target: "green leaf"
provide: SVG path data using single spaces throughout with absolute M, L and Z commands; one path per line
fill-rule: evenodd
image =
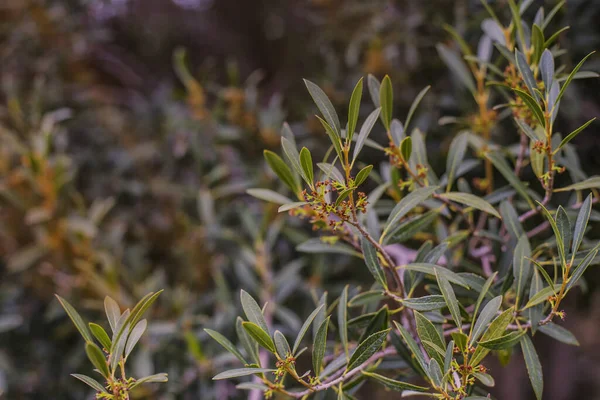
M 321 370 L 323 359 L 325 354 L 326 346 L 327 333 L 330 317 L 327 317 L 319 327 L 315 336 L 313 345 L 312 358 L 314 374 L 315 376 L 319 375 Z
M 108 393 L 108 391 L 98 382 L 92 378 L 84 375 L 76 374 L 71 374 L 73 377 L 85 383 L 96 391 L 102 393 Z
M 575 346 L 580 346 L 579 342 L 573 334 L 565 328 L 552 322 L 548 322 L 550 323 L 543 325 L 538 328 L 541 332 L 563 343 Z
M 343 290 L 338 303 L 337 312 L 338 326 L 341 342 L 345 353 L 348 355 L 348 343 L 347 314 L 348 292 L 348 285 L 346 285 Z
M 525 361 L 526 366 L 530 379 L 533 388 L 537 399 L 541 400 L 543 391 L 543 381 L 542 368 L 536 351 L 531 340 L 528 336 L 523 336 L 521 342 L 521 347 Z
M 378 260 L 377 251 L 375 248 L 366 238 L 362 237 L 361 240 L 361 246 L 362 250 L 365 260 L 365 262 L 370 272 L 378 283 L 386 289 L 387 285 L 384 271 Z
M 404 216 L 414 208 L 432 195 L 438 187 L 436 186 L 420 188 L 415 190 L 402 199 L 394 208 L 389 215 L 385 228 L 382 234 L 383 239 L 389 230 Z
M 308 204 L 307 202 L 294 202 L 290 203 L 284 204 L 279 207 L 278 208 L 278 213 L 285 212 L 294 209 L 304 206 Z
M 338 116 L 333 105 L 327 96 L 322 89 L 315 84 L 305 79 L 304 80 L 305 84 L 313 100 L 317 106 L 324 118 L 335 133 L 338 139 L 340 138 L 341 134 L 341 128 Z
M 518 215 L 514 207 L 510 202 L 505 200 L 500 204 L 499 211 L 502 217 L 503 223 L 509 233 L 513 239 L 517 239 L 524 234 L 524 230 L 519 220 Z
M 388 320 L 389 316 L 388 311 L 388 306 L 384 305 L 373 315 L 363 333 L 359 339 L 358 343 L 361 343 L 372 334 L 386 329 L 388 328 Z
M 485 156 L 503 176 L 524 200 L 526 200 L 529 206 L 533 209 L 535 206 L 529 195 L 525 186 L 514 173 L 513 169 L 510 167 L 506 161 L 500 154 L 496 153 L 489 152 L 485 154 Z
M 248 321 L 252 322 L 257 325 L 268 335 L 269 329 L 263 315 L 261 307 L 258 304 L 250 294 L 243 290 L 241 290 L 240 295 L 241 304 Z
M 361 77 L 354 89 L 352 93 L 349 105 L 348 114 L 348 125 L 347 140 L 351 141 L 355 130 L 357 125 L 363 89 L 363 78 Z
M 450 191 L 455 178 L 456 172 L 463 160 L 465 155 L 468 141 L 468 135 L 465 133 L 461 133 L 455 137 L 450 145 L 447 161 L 446 169 L 446 173 L 448 181 L 447 184 L 446 191 Z
M 502 303 L 502 296 L 498 296 L 491 300 L 490 300 L 482 310 L 475 323 L 471 331 L 470 338 L 470 345 L 476 342 L 486 329 L 488 325 L 496 315 Z
M 447 278 L 436 269 L 435 273 L 438 284 L 441 292 L 444 298 L 449 309 L 453 319 L 456 325 L 462 333 L 462 320 L 459 305 L 454 292 L 450 283 Z
M 114 333 L 116 329 L 116 325 L 121 315 L 121 312 L 117 302 L 108 296 L 106 296 L 104 302 L 105 312 L 112 332 Z
M 129 388 L 130 390 L 138 386 L 139 385 L 147 383 L 161 383 L 168 382 L 168 375 L 165 373 L 160 373 L 148 376 L 137 379 Z
M 252 322 L 245 321 L 242 324 L 243 327 L 250 336 L 261 346 L 271 352 L 275 354 L 276 349 L 272 339 L 271 338 L 268 333 L 263 330 L 260 326 Z
M 86 342 L 93 342 L 93 339 L 86 325 L 83 320 L 79 314 L 66 300 L 59 296 L 55 295 L 63 308 L 71 320 Z
M 387 237 L 383 240 L 383 244 L 400 243 L 412 239 L 417 233 L 426 231 L 431 224 L 439 218 L 440 209 L 433 209 L 399 224 L 389 232 Z
M 600 176 L 593 176 L 581 182 L 577 182 L 568 186 L 561 188 L 554 189 L 554 192 L 560 192 L 572 190 L 576 190 L 593 189 L 600 188 Z
M 226 371 L 219 374 L 212 378 L 214 380 L 220 380 L 246 376 L 257 374 L 267 373 L 276 371 L 275 369 L 257 368 L 240 368 Z
M 428 388 L 407 383 L 395 380 L 373 372 L 361 371 L 363 375 L 364 375 L 375 380 L 383 385 L 387 388 L 392 390 L 401 392 L 405 390 L 420 392 L 425 392 L 429 390 Z
M 560 289 L 561 284 L 556 284 L 552 286 L 545 287 L 534 295 L 534 296 L 530 298 L 528 302 L 523 309 L 523 310 L 531 307 L 541 303 L 547 300 L 551 296 L 556 295 Z
M 593 249 L 592 249 L 574 270 L 572 274 L 569 278 L 565 289 L 567 293 L 577 282 L 583 275 L 585 271 L 595 258 L 598 253 L 598 245 Z
M 501 337 L 510 323 L 513 319 L 514 308 L 511 307 L 495 318 L 489 326 L 487 330 L 483 335 L 479 342 L 487 342 Z M 490 351 L 482 346 L 478 345 L 475 352 L 469 361 L 469 365 L 474 366 L 478 365 L 489 352 Z
M 359 171 L 354 182 L 355 186 L 359 186 L 360 185 L 366 180 L 370 173 L 373 168 L 373 165 L 368 165 Z
M 289 167 L 285 163 L 277 154 L 273 152 L 268 150 L 264 150 L 264 157 L 270 167 L 275 173 L 294 193 L 298 192 L 298 185 Z
M 335 149 L 336 153 L 340 160 L 343 160 L 343 154 L 341 144 L 341 140 L 340 138 L 333 129 L 326 121 L 321 118 L 317 116 L 317 118 L 325 129 Z
M 596 116 L 572 132 L 565 137 L 560 143 L 558 147 L 554 150 L 554 154 L 573 139 L 574 138 L 582 131 L 594 121 L 596 120 Z
M 542 79 L 544 83 L 546 93 L 548 93 L 552 84 L 554 78 L 555 68 L 554 58 L 551 51 L 549 49 L 545 49 L 541 55 L 540 60 L 539 67 Z
M 461 332 L 453 332 L 452 331 L 451 336 L 457 347 L 463 352 L 467 349 L 468 336 L 465 334 Z
M 531 141 L 529 146 L 530 154 L 530 160 L 532 169 L 538 179 L 542 178 L 545 172 L 544 169 L 546 154 L 545 152 L 541 152 L 535 149 L 535 142 Z
M 237 317 L 235 326 L 236 332 L 238 339 L 242 345 L 245 350 L 247 355 L 250 359 L 252 361 L 257 364 L 261 364 L 258 355 L 258 350 L 257 345 L 250 337 L 246 331 L 243 326 L 243 320 L 241 317 Z
M 286 339 L 284 335 L 277 329 L 274 334 L 274 342 L 277 353 L 282 359 L 285 359 L 292 354 L 289 344 Z
M 432 358 L 429 363 L 428 374 L 434 386 L 439 388 L 442 387 L 442 380 L 443 376 L 439 362 L 436 359 Z
M 397 321 L 393 321 L 407 345 L 410 350 L 417 361 L 417 362 L 423 371 L 428 371 L 428 366 L 426 362 L 419 346 L 409 332 L 401 325 Z
M 439 196 L 455 202 L 456 202 L 478 209 L 494 216 L 498 218 L 501 218 L 500 214 L 496 211 L 494 207 L 486 201 L 479 197 L 468 193 L 456 192 L 449 192 L 438 195 Z
M 493 387 L 495 386 L 495 382 L 494 378 L 490 375 L 485 373 L 478 372 L 474 372 L 476 373 L 473 373 L 474 377 L 478 380 L 485 386 L 489 387 Z
M 87 342 L 85 348 L 86 353 L 90 361 L 97 370 L 107 379 L 110 375 L 107 362 L 101 349 L 97 345 L 92 342 Z
M 342 173 L 335 165 L 328 163 L 317 163 L 317 165 L 323 172 L 327 177 L 333 180 L 337 181 L 344 184 L 345 180 L 344 176 Z
M 291 164 L 293 169 L 298 175 L 302 176 L 304 173 L 300 164 L 300 157 L 294 141 L 291 140 L 286 137 L 281 137 L 281 145 L 284 152 L 288 160 Z M 297 187 L 296 177 L 295 175 L 294 179 Z
M 547 209 L 538 201 L 538 204 L 543 214 L 550 224 L 555 236 L 560 257 L 563 266 L 566 264 L 566 256 L 565 245 L 563 241 L 563 237 L 561 232 L 555 220 Z
M 314 310 L 304 322 L 302 326 L 299 331 L 293 346 L 292 352 L 295 356 L 303 338 L 308 330 L 311 324 L 319 312 L 324 306 L 324 304 L 321 304 Z
M 570 247 L 572 238 L 572 234 L 571 225 L 568 217 L 565 210 L 565 209 L 560 205 L 556 213 L 556 224 L 561 236 L 561 239 L 565 249 L 565 255 Z
M 141 319 L 132 330 L 127 340 L 125 348 L 125 358 L 127 358 L 141 337 L 144 333 L 147 327 L 147 319 Z
M 375 123 L 380 114 L 381 108 L 377 108 L 369 114 L 369 115 L 365 120 L 362 125 L 358 136 L 356 142 L 353 153 L 352 162 L 353 164 L 363 147 L 367 139 L 370 134 Z
M 390 129 L 390 124 L 392 119 L 393 105 L 393 89 L 392 85 L 391 80 L 387 74 L 382 81 L 379 92 L 379 98 L 381 109 L 381 116 L 382 122 L 387 131 L 391 130 Z
M 528 331 L 524 330 L 522 331 L 514 331 L 495 339 L 490 340 L 486 341 L 480 341 L 479 345 L 487 349 L 492 350 L 503 350 L 508 349 L 520 342 L 522 338 Z
M 531 263 L 529 260 L 531 256 L 531 249 L 527 235 L 522 235 L 519 240 L 513 254 L 513 275 L 515 279 L 516 291 L 517 291 L 516 295 L 515 306 L 518 307 L 519 302 L 524 294 L 526 286 L 528 287 L 532 272 L 531 267 Z
M 532 129 L 526 122 L 521 119 L 518 118 L 514 118 L 514 120 L 518 126 L 521 130 L 523 132 L 530 138 L 533 143 L 537 141 L 542 141 L 544 144 L 546 141 L 546 139 L 542 131 L 536 129 L 536 130 Z
M 242 355 L 234 345 L 224 336 L 218 332 L 208 329 L 204 329 L 204 331 L 224 348 L 233 355 L 244 364 L 249 364 Z
M 412 150 L 412 139 L 409 135 L 402 140 L 402 141 L 400 145 L 400 152 L 404 161 L 408 162 L 409 161 L 411 156 Z
M 89 323 L 89 328 L 94 337 L 100 342 L 103 347 L 107 350 L 111 348 L 111 340 L 106 332 L 100 325 L 93 323 Z
M 300 152 L 300 161 L 302 169 L 306 178 L 307 184 L 312 187 L 314 178 L 313 165 L 312 158 L 309 150 L 305 147 L 303 147 Z
M 341 254 L 353 256 L 358 257 L 362 257 L 361 253 L 358 252 L 348 245 L 339 242 L 332 245 L 326 243 L 322 241 L 318 238 L 312 238 L 302 243 L 296 247 L 296 250 L 300 252 L 311 253 L 324 253 Z
M 361 343 L 358 346 L 350 358 L 346 371 L 349 371 L 361 365 L 365 362 L 379 350 L 383 343 L 390 330 L 391 329 L 387 329 L 383 331 L 377 332 L 371 335 Z
M 368 88 L 370 95 L 372 101 L 375 107 L 379 108 L 380 106 L 379 98 L 380 98 L 379 92 L 381 84 L 377 78 L 371 74 L 369 74 L 367 79 L 368 83 Z
M 453 283 L 464 287 L 468 289 L 469 285 L 467 281 L 461 276 L 446 268 L 432 264 L 426 263 L 410 263 L 401 267 L 407 270 L 416 271 L 435 276 L 440 275 L 444 276 L 447 280 Z
M 509 0 L 509 7 L 512 15 L 513 21 L 512 23 L 514 27 L 516 27 L 517 36 L 519 40 L 520 46 L 521 49 L 526 52 L 528 50 L 526 44 L 523 27 L 522 27 L 520 14 L 519 9 L 515 4 L 514 0 Z
M 586 198 L 581 207 L 578 214 L 574 228 L 573 239 L 571 250 L 574 255 L 578 251 L 583 240 L 590 216 L 592 207 L 592 196 L 590 193 Z
M 446 307 L 446 304 L 443 296 L 439 295 L 430 295 L 417 298 L 403 299 L 402 304 L 406 307 L 418 311 L 431 311 L 440 309 Z
M 245 191 L 250 195 L 254 197 L 259 199 L 277 204 L 284 205 L 289 204 L 294 202 L 287 197 L 268 189 L 252 188 Z
M 378 303 L 385 299 L 384 293 L 380 290 L 371 290 L 358 294 L 348 301 L 348 307 L 359 307 L 375 303 Z
M 130 332 L 131 326 L 131 322 L 127 322 L 120 336 L 114 340 L 113 339 L 112 348 L 110 352 L 110 368 L 114 374 L 118 367 L 119 362 L 122 360 L 128 336 Z
M 408 128 L 414 114 L 419 105 L 423 98 L 432 86 L 427 86 L 421 90 L 417 95 L 413 101 L 410 108 L 406 118 L 405 120 L 405 124 L 404 128 L 408 133 Z M 408 157 L 404 159 L 408 160 Z
M 446 46 L 442 44 L 437 44 L 436 48 L 441 58 L 447 66 L 471 93 L 475 96 L 476 92 L 475 84 L 472 76 L 470 72 L 467 67 L 459 56 L 455 52 L 451 50 Z
M 539 25 L 535 24 L 534 23 L 532 31 L 532 37 L 531 39 L 534 50 L 531 61 L 534 65 L 539 63 L 540 59 L 545 48 L 545 40 L 543 32 Z
M 559 102 L 570 83 L 573 79 L 578 70 L 582 67 L 585 62 L 591 55 L 595 53 L 595 51 L 593 51 L 583 58 L 578 64 L 572 71 L 569 75 L 567 79 L 564 83 L 555 101 L 555 105 Z
M 446 352 L 444 358 L 443 371 L 447 372 L 450 370 L 452 361 L 454 357 L 454 355 L 453 357 L 455 345 L 453 340 L 451 340 L 448 344 L 446 348 Z
M 530 93 L 535 99 L 536 103 L 540 100 L 538 95 L 534 89 L 537 89 L 537 83 L 530 68 L 524 55 L 521 51 L 515 49 L 515 58 L 517 66 L 525 84 Z
M 514 88 L 513 91 L 522 99 L 525 104 L 532 112 L 542 127 L 545 127 L 545 120 L 543 111 L 538 103 L 530 94 L 519 89 Z
M 444 351 L 446 347 L 446 343 L 431 321 L 430 321 L 420 313 L 418 311 L 414 311 L 416 323 L 417 332 L 422 343 L 429 356 L 436 359 L 441 364 L 443 364 Z

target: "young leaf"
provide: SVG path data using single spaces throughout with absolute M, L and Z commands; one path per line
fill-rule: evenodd
M 232 354 L 242 362 L 242 364 L 249 364 L 242 355 L 234 345 L 224 336 L 218 332 L 208 329 L 203 330 L 216 341 L 224 348 Z
M 280 157 L 275 153 L 265 149 L 264 154 L 265 159 L 275 174 L 295 193 L 298 191 L 298 185 L 290 169 Z
M 323 322 L 318 329 L 314 339 L 312 355 L 313 369 L 314 375 L 317 376 L 319 375 L 321 370 L 323 358 L 325 354 L 326 346 L 327 333 L 330 317 L 327 317 Z
M 302 326 L 299 331 L 293 346 L 292 353 L 295 355 L 302 341 L 302 340 L 309 328 L 314 319 L 324 306 L 324 304 L 321 304 L 314 310 L 304 322 Z
M 274 334 L 274 342 L 277 353 L 282 359 L 285 359 L 292 354 L 289 344 L 284 335 L 280 331 L 276 330 Z
M 362 125 L 358 136 L 356 142 L 353 153 L 352 160 L 353 164 L 362 149 L 368 137 L 371 132 L 373 127 L 379 116 L 381 108 L 377 108 L 369 114 L 369 115 L 365 120 Z
M 468 136 L 466 133 L 461 133 L 455 137 L 450 145 L 447 161 L 446 169 L 446 173 L 448 181 L 447 184 L 446 191 L 450 190 L 454 181 L 457 169 L 462 162 L 464 158 L 467 146 L 468 140 L 467 142 Z
M 590 217 L 592 206 L 592 196 L 590 193 L 586 198 L 581 207 L 578 214 L 574 228 L 573 239 L 571 250 L 573 254 L 573 257 L 578 250 L 583 240 L 587 226 Z
M 339 300 L 337 312 L 338 323 L 338 327 L 341 341 L 344 351 L 348 356 L 348 340 L 347 317 L 348 288 L 348 285 L 346 285 L 343 290 Z
M 226 371 L 219 374 L 212 378 L 214 380 L 220 380 L 246 376 L 271 372 L 277 371 L 273 369 L 259 368 L 240 368 Z
M 363 78 L 361 77 L 354 89 L 352 93 L 349 105 L 348 114 L 348 123 L 347 140 L 351 142 L 356 127 L 359 114 L 361 100 L 362 96 L 363 88 Z
M 114 333 L 116 329 L 116 325 L 121 315 L 120 309 L 116 301 L 106 295 L 104 302 L 105 312 L 112 332 Z
M 302 169 L 308 185 L 311 186 L 313 185 L 314 175 L 312 158 L 309 150 L 305 147 L 303 147 L 300 152 L 300 160 Z
M 404 129 L 408 132 L 408 128 L 410 124 L 412 118 L 416 110 L 423 98 L 427 93 L 431 87 L 432 86 L 427 86 L 421 90 L 417 95 L 413 101 L 410 108 L 406 118 L 405 121 Z
M 88 328 L 79 314 L 66 300 L 59 296 L 55 295 L 63 308 L 71 320 L 86 342 L 93 342 L 93 339 L 88 329 Z
M 385 273 L 379 262 L 376 249 L 364 236 L 361 240 L 361 246 L 362 250 L 365 260 L 366 265 L 373 276 L 378 283 L 385 288 L 387 287 Z
M 361 371 L 363 375 L 364 375 L 375 380 L 383 385 L 387 388 L 392 390 L 401 392 L 407 390 L 418 392 L 424 392 L 428 391 L 428 388 L 407 383 L 395 380 L 373 372 Z
M 443 364 L 443 358 L 446 345 L 444 340 L 431 321 L 430 321 L 417 311 L 414 312 L 416 322 L 417 332 L 422 343 L 429 356 L 436 359 L 441 364 Z
M 381 83 L 379 81 L 376 77 L 371 74 L 369 74 L 367 79 L 368 83 L 368 88 L 370 95 L 372 101 L 375 107 L 378 108 L 380 107 L 380 100 L 379 102 L 380 97 L 379 92 Z
M 276 351 L 275 346 L 270 336 L 258 325 L 252 322 L 245 321 L 241 324 L 246 331 L 258 344 L 266 349 L 274 354 Z
M 240 298 L 242 307 L 247 319 L 257 325 L 268 335 L 269 329 L 262 313 L 262 310 L 252 296 L 245 291 L 241 290 Z
M 121 334 L 117 339 L 113 341 L 112 348 L 110 352 L 110 368 L 113 373 L 117 370 L 119 362 L 123 359 L 123 352 L 125 349 L 126 344 L 130 331 L 131 327 L 131 323 L 127 322 Z
M 89 327 L 91 332 L 94 336 L 102 345 L 105 349 L 110 349 L 111 347 L 111 340 L 106 332 L 100 325 L 93 323 L 89 323 Z
M 343 153 L 341 145 L 341 140 L 339 136 L 330 125 L 326 121 L 321 118 L 317 116 L 317 118 L 320 122 L 324 128 L 332 143 L 335 149 L 337 155 L 340 160 L 344 159 L 343 158 Z
M 519 89 L 513 89 L 514 92 L 522 99 L 525 104 L 532 112 L 542 127 L 545 127 L 545 121 L 544 114 L 540 106 L 536 100 L 528 93 Z
M 541 400 L 543 391 L 543 381 L 542 368 L 536 351 L 531 340 L 528 336 L 523 336 L 520 343 L 529 377 L 537 399 Z
M 515 304 L 518 308 L 519 302 L 522 297 L 531 277 L 531 263 L 529 260 L 531 256 L 531 249 L 527 235 L 522 235 L 519 239 L 513 255 L 513 275 L 515 279 L 516 289 L 517 290 Z
M 397 119 L 393 118 L 390 127 L 390 135 L 394 144 L 394 145 L 399 146 L 402 141 L 406 136 L 404 127 L 401 122 Z
M 108 391 L 98 382 L 92 378 L 84 375 L 76 374 L 71 374 L 73 377 L 85 383 L 96 391 L 99 392 L 104 393 L 108 393 Z
M 441 292 L 444 298 L 449 309 L 453 319 L 456 325 L 462 333 L 462 318 L 460 312 L 459 305 L 454 292 L 450 283 L 444 275 L 439 273 L 436 268 L 435 274 Z
M 479 197 L 468 193 L 456 192 L 449 192 L 438 195 L 439 196 L 455 202 L 456 202 L 478 209 L 494 216 L 498 218 L 501 218 L 500 214 L 496 211 L 494 207 L 486 201 Z
M 305 84 L 313 100 L 317 106 L 324 118 L 335 133 L 338 140 L 341 136 L 341 128 L 338 116 L 333 105 L 327 96 L 322 89 L 312 82 L 304 79 Z
M 382 122 L 387 131 L 389 131 L 392 118 L 393 104 L 393 89 L 392 85 L 391 80 L 387 74 L 382 81 L 379 92 L 379 100 L 381 108 L 381 116 Z
M 412 139 L 409 135 L 402 140 L 402 141 L 400 145 L 400 152 L 404 161 L 408 162 L 410 159 L 412 152 Z
M 485 330 L 490 322 L 496 315 L 501 306 L 502 300 L 502 296 L 498 296 L 491 300 L 490 300 L 482 310 L 473 327 L 470 336 L 470 344 L 472 344 L 478 340 Z
M 96 369 L 107 379 L 110 375 L 107 362 L 101 349 L 95 344 L 91 342 L 87 342 L 85 348 L 86 353 L 88 358 Z
M 359 171 L 354 182 L 355 186 L 359 186 L 360 185 L 366 180 L 370 173 L 373 168 L 373 165 L 368 165 Z
M 483 335 L 479 343 L 493 340 L 503 336 L 506 329 L 514 317 L 514 308 L 511 307 L 495 318 L 489 326 L 487 330 Z M 478 345 L 475 352 L 469 361 L 469 365 L 474 366 L 478 365 L 489 352 L 490 351 L 482 346 Z
M 349 371 L 361 365 L 377 352 L 382 345 L 390 329 L 386 329 L 386 330 L 375 333 L 371 335 L 361 343 L 358 346 L 350 358 L 346 371 Z
M 537 292 L 534 296 L 530 298 L 528 302 L 522 309 L 524 310 L 531 307 L 541 303 L 547 301 L 548 297 L 555 295 L 560 290 L 561 284 L 555 284 L 552 286 L 544 287 L 543 289 Z

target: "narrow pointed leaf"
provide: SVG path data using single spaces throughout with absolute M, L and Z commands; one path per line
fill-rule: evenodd
M 492 350 L 503 350 L 508 349 L 519 343 L 524 335 L 528 332 L 524 330 L 522 331 L 514 331 L 495 339 L 490 340 L 486 341 L 480 341 L 479 345 L 487 349 Z
M 426 187 L 417 189 L 406 196 L 397 204 L 391 212 L 386 223 L 386 227 L 382 233 L 382 237 L 386 235 L 387 231 L 403 217 L 414 208 L 432 195 L 438 188 L 434 186 L 432 187 Z
M 559 341 L 569 345 L 578 346 L 580 345 L 578 341 L 574 335 L 570 331 L 563 327 L 552 322 L 549 322 L 548 324 L 538 327 L 539 331 Z
M 514 312 L 514 308 L 509 308 L 493 320 L 488 328 L 481 338 L 479 342 L 487 342 L 503 336 L 506 329 L 510 323 L 514 318 L 513 314 Z M 483 360 L 490 350 L 478 345 L 475 352 L 469 361 L 469 365 L 474 366 L 478 365 Z
M 85 348 L 86 353 L 88 358 L 95 368 L 106 378 L 110 375 L 108 367 L 104 354 L 100 348 L 95 344 L 91 342 L 87 342 Z
M 387 74 L 382 81 L 379 92 L 379 100 L 381 108 L 381 118 L 384 125 L 387 131 L 389 131 L 392 118 L 393 102 L 393 89 L 392 85 L 391 80 Z
M 404 128 L 408 133 L 408 128 L 412 119 L 413 116 L 420 103 L 431 87 L 432 86 L 427 86 L 421 90 L 417 95 L 413 101 L 410 108 L 406 118 L 405 121 Z
M 314 310 L 304 322 L 297 336 L 293 346 L 292 353 L 295 355 L 301 343 L 303 338 L 310 327 L 311 324 L 317 315 L 325 305 L 321 304 Z
M 513 255 L 513 275 L 515 279 L 515 283 L 517 292 L 516 297 L 515 304 L 518 308 L 519 302 L 523 297 L 526 288 L 528 287 L 532 272 L 530 259 L 531 257 L 531 249 L 527 235 L 522 235 L 519 239 Z
M 289 344 L 286 339 L 284 335 L 279 331 L 277 330 L 274 334 L 274 342 L 277 353 L 282 359 L 285 359 L 292 354 Z
M 554 151 L 554 153 L 555 153 L 577 136 L 577 135 L 593 122 L 597 119 L 594 117 L 575 130 L 569 134 L 561 141 L 559 145 Z
M 348 128 L 347 137 L 349 141 L 351 141 L 355 130 L 356 129 L 363 89 L 363 78 L 361 77 L 354 89 L 351 96 L 349 105 L 348 114 Z
M 389 332 L 389 329 L 374 333 L 361 343 L 358 346 L 350 358 L 346 371 L 349 371 L 361 365 L 365 362 L 378 351 L 381 347 L 386 337 Z
M 542 368 L 536 351 L 531 340 L 528 336 L 523 336 L 521 342 L 521 347 L 525 361 L 526 366 L 530 379 L 533 388 L 537 399 L 541 400 L 543 391 L 543 381 Z
M 88 328 L 79 314 L 71 304 L 61 297 L 56 295 L 57 298 L 63 308 L 71 320 L 86 342 L 93 342 L 93 338 L 88 329 Z
M 416 322 L 417 332 L 422 343 L 429 356 L 436 359 L 441 364 L 443 364 L 443 356 L 440 352 L 444 352 L 446 345 L 444 340 L 431 321 L 430 321 L 416 310 L 414 313 Z
M 263 315 L 262 310 L 252 296 L 242 289 L 240 294 L 241 304 L 244 312 L 248 320 L 259 326 L 264 332 L 268 334 L 269 330 Z
M 85 383 L 96 391 L 102 393 L 108 393 L 108 391 L 97 381 L 90 377 L 84 375 L 76 374 L 71 374 L 73 377 Z
M 310 94 L 321 113 L 328 124 L 332 127 L 338 138 L 341 136 L 341 128 L 338 116 L 333 105 L 327 96 L 324 91 L 315 84 L 305 79 L 304 81 L 307 88 Z
M 381 108 L 378 108 L 373 111 L 368 116 L 363 123 L 359 132 L 354 149 L 352 159 L 353 164 L 362 149 L 367 139 L 371 132 L 376 121 L 380 114 Z
M 460 165 L 463 161 L 466 151 L 468 140 L 468 135 L 465 133 L 461 133 L 454 138 L 450 146 L 447 161 L 446 169 L 446 173 L 448 181 L 447 184 L 446 191 L 449 191 L 454 181 L 456 173 Z
M 491 300 L 490 300 L 482 310 L 475 323 L 471 332 L 470 339 L 470 343 L 472 344 L 477 341 L 487 328 L 488 325 L 496 315 L 501 306 L 502 300 L 502 296 L 498 296 Z
M 583 58 L 572 71 L 569 75 L 567 79 L 563 84 L 558 95 L 556 100 L 555 103 L 559 102 L 570 83 L 573 79 L 575 75 L 583 65 L 588 58 L 593 54 L 596 52 L 594 51 L 593 51 Z
M 440 196 L 449 200 L 456 202 L 478 209 L 496 217 L 501 218 L 500 214 L 496 210 L 493 206 L 486 201 L 481 198 L 474 195 L 468 193 L 456 192 L 448 192 L 440 195 Z
M 120 309 L 116 301 L 106 295 L 104 302 L 105 312 L 112 332 L 114 333 L 116 329 L 116 325 L 121 315 Z
M 143 319 L 143 320 L 139 321 L 136 325 L 132 330 L 128 338 L 125 348 L 125 358 L 127 358 L 144 333 L 147 327 L 147 320 Z
M 264 152 L 264 157 L 267 162 L 275 174 L 294 192 L 298 192 L 298 186 L 290 169 L 280 157 L 275 153 L 266 149 Z
M 385 288 L 387 285 L 384 271 L 378 260 L 377 251 L 373 245 L 364 237 L 361 240 L 361 245 L 366 264 L 370 272 L 378 283 Z
M 418 298 L 414 298 L 406 299 L 402 300 L 402 304 L 406 307 L 418 311 L 429 311 L 438 310 L 447 306 L 443 296 L 439 295 L 430 295 Z
M 574 255 L 577 252 L 583 240 L 590 216 L 592 207 L 592 196 L 590 193 L 586 198 L 581 207 L 578 214 L 574 228 L 573 239 L 571 250 Z
M 223 347 L 237 358 L 244 364 L 249 364 L 242 355 L 234 345 L 224 336 L 218 332 L 208 329 L 204 329 L 204 331 Z
M 338 303 L 337 313 L 338 325 L 341 343 L 346 354 L 348 354 L 348 335 L 347 320 L 348 322 L 347 314 L 348 292 L 348 285 L 346 285 L 343 290 Z
M 449 309 L 453 319 L 456 325 L 462 333 L 462 319 L 457 299 L 450 283 L 444 275 L 439 273 L 436 269 L 436 273 L 435 273 L 440 290 L 444 298 Z
M 89 327 L 91 332 L 93 335 L 102 345 L 107 350 L 111 348 L 111 340 L 106 332 L 100 325 L 93 323 L 89 323 Z
M 318 329 L 314 339 L 312 355 L 313 369 L 314 375 L 317 376 L 320 374 L 321 369 L 323 360 L 325 353 L 326 347 L 327 333 L 330 317 L 327 317 L 323 322 Z
M 212 378 L 214 380 L 230 379 L 231 378 L 240 377 L 271 372 L 275 371 L 274 369 L 258 368 L 238 368 L 240 369 L 235 369 L 223 372 L 219 374 Z
M 302 169 L 306 178 L 307 183 L 309 186 L 313 184 L 314 179 L 313 164 L 311 155 L 309 150 L 305 147 L 303 147 L 300 152 L 300 161 Z
M 398 381 L 384 376 L 376 373 L 370 372 L 362 371 L 362 374 L 370 378 L 375 380 L 383 385 L 387 388 L 392 390 L 401 392 L 407 390 L 418 392 L 425 392 L 429 390 L 428 388 L 411 384 L 409 383 Z

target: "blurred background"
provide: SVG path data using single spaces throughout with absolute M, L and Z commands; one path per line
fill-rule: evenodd
M 425 85 L 433 85 L 420 110 L 415 124 L 427 132 L 432 166 L 442 166 L 454 128 L 437 124 L 440 116 L 468 114 L 473 107 L 436 54 L 435 43 L 452 43 L 442 25 L 452 24 L 475 45 L 480 34 L 480 22 L 487 14 L 477 0 L 0 0 L 0 399 L 89 399 L 94 397 L 68 374 L 90 372 L 81 340 L 52 295 L 57 293 L 71 301 L 88 320 L 102 320 L 102 300 L 107 294 L 128 307 L 150 290 L 166 289 L 152 311 L 149 330 L 133 362 L 133 376 L 165 371 L 170 375 L 169 385 L 147 387 L 137 398 L 160 399 L 244 399 L 247 393 L 236 393 L 232 382 L 211 382 L 212 375 L 235 363 L 200 329 L 209 326 L 233 338 L 241 286 L 263 300 L 274 299 L 278 305 L 272 320 L 285 333 L 296 332 L 324 287 L 336 296 L 347 279 L 367 286 L 371 278 L 348 257 L 300 252 L 295 247 L 314 236 L 303 221 L 277 214 L 276 207 L 247 196 L 246 188 L 265 187 L 281 191 L 263 161 L 262 149 L 278 151 L 281 125 L 287 120 L 300 143 L 312 149 L 326 148 L 326 138 L 313 115 L 315 111 L 301 79 L 308 78 L 322 86 L 341 110 L 360 76 L 390 74 L 394 83 L 396 113 L 405 115 L 414 97 Z M 600 399 L 600 273 L 592 267 L 587 274 L 587 291 L 568 296 L 566 325 L 582 344 L 574 348 L 537 334 L 535 343 L 542 358 L 547 400 Z M 569 0 L 554 22 L 555 27 L 572 26 L 560 39 L 569 68 L 587 53 L 600 47 L 600 0 Z M 556 124 L 565 132 L 600 114 L 600 81 L 588 80 L 573 83 Z M 507 369 L 496 362 L 488 363 L 497 382 L 493 393 L 500 399 L 528 400 L 533 398 L 520 354 L 514 354 Z M 595 123 L 575 140 L 584 170 L 591 175 L 600 171 L 598 128 Z M 495 132 L 497 142 L 516 143 L 517 134 L 509 123 Z M 600 71 L 600 56 L 588 62 L 587 70 Z M 381 390 L 369 387 L 371 399 L 390 396 Z M 556 4 L 535 0 L 531 10 Z M 382 157 L 366 152 L 368 162 L 378 163 Z M 500 11 L 505 1 L 490 2 Z M 374 139 L 383 139 L 383 132 L 374 132 Z

